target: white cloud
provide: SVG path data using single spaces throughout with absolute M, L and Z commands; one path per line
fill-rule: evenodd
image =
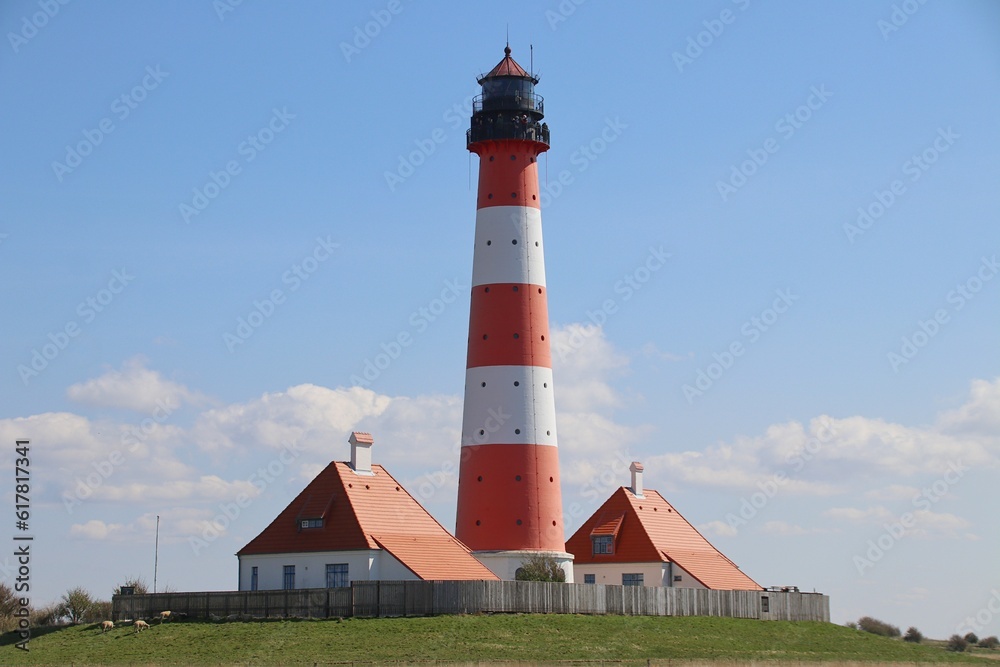
M 204 396 L 191 391 L 181 384 L 165 379 L 157 372 L 145 367 L 145 360 L 141 357 L 134 357 L 124 363 L 121 370 L 110 370 L 102 376 L 69 386 L 67 396 L 72 400 L 94 406 L 126 409 L 151 414 L 158 410 L 169 413 L 179 408 L 183 404 L 203 404 L 206 400 Z
M 698 526 L 697 528 L 701 534 L 718 537 L 735 537 L 738 533 L 737 528 L 723 521 L 715 520 Z
M 278 449 L 287 444 L 302 445 L 307 451 L 324 456 L 328 460 L 341 460 L 337 455 L 346 436 L 363 418 L 381 415 L 391 403 L 391 398 L 360 387 L 331 389 L 310 384 L 305 384 L 292 387 L 283 392 L 269 393 L 251 401 L 206 411 L 199 416 L 191 432 L 191 437 L 197 446 L 206 451 L 245 450 L 249 448 Z
M 972 525 L 970 521 L 951 513 L 937 512 L 922 509 L 897 513 L 883 506 L 879 505 L 865 508 L 843 507 L 830 508 L 822 513 L 829 518 L 855 524 L 877 526 L 884 528 L 897 525 L 904 528 L 904 535 L 922 538 L 941 538 L 954 539 L 961 538 L 973 540 L 979 539 L 976 535 L 968 532 Z
M 751 490 L 780 473 L 787 477 L 781 486 L 782 492 L 796 494 L 831 495 L 847 491 L 846 485 L 889 478 L 894 480 L 931 474 L 940 475 L 957 463 L 967 467 L 996 467 L 1000 462 L 1000 378 L 991 382 L 979 380 L 972 382 L 968 398 L 962 406 L 944 413 L 931 426 L 910 426 L 862 416 L 839 418 L 821 415 L 804 424 L 795 421 L 771 425 L 759 436 L 741 436 L 696 450 L 662 454 L 649 460 L 652 465 L 666 471 L 676 480 L 700 486 Z M 869 496 L 874 500 L 888 500 L 910 492 L 914 487 L 895 482 Z
M 830 532 L 829 529 L 813 527 L 809 528 L 779 520 L 772 520 L 766 522 L 762 527 L 762 532 L 766 534 L 780 536 L 797 536 L 818 534 Z

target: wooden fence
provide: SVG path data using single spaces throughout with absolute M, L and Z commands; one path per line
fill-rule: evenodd
M 504 613 L 546 613 L 669 616 L 709 616 L 774 620 L 805 620 L 829 622 L 829 597 L 823 594 L 790 592 L 694 589 L 592 584 L 573 584 L 515 581 L 360 581 L 343 588 L 228 592 L 185 592 L 113 596 L 113 620 L 149 618 L 164 610 L 204 619 L 241 618 L 306 618 L 420 616 L 443 614 Z

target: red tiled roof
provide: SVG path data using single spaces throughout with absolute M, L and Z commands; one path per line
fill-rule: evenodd
M 376 542 L 423 580 L 492 579 L 498 578 L 479 561 L 470 555 L 463 545 L 450 535 L 432 537 L 428 536 L 390 535 L 375 535 Z
M 239 551 L 237 555 L 373 549 L 386 548 L 417 575 L 447 573 L 446 579 L 497 579 L 494 575 L 469 553 L 468 548 L 449 533 L 380 465 L 372 465 L 372 475 L 357 475 L 346 462 L 332 462 L 277 516 L 271 524 Z M 315 512 L 323 506 L 323 527 L 300 529 L 299 519 L 320 518 Z
M 617 537 L 620 528 L 626 514 L 622 513 L 617 516 L 597 524 L 591 532 L 591 536 L 600 535 L 611 535 Z
M 508 45 L 505 49 L 505 56 L 484 78 L 500 76 L 509 76 L 527 77 L 531 76 L 510 56 L 511 51 Z
M 737 566 L 714 547 L 655 490 L 645 489 L 643 498 L 637 498 L 628 488 L 620 487 L 577 531 L 567 542 L 567 551 L 575 555 L 575 565 L 595 563 L 675 562 L 708 588 L 761 590 L 760 586 L 741 571 Z M 607 525 L 610 517 L 624 515 L 614 546 L 614 554 L 594 555 L 592 551 L 591 535 L 596 528 Z
M 362 443 L 373 444 L 373 437 L 370 433 L 364 432 L 353 432 L 352 435 L 357 442 Z

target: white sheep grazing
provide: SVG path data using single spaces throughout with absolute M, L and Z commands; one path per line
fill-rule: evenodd
M 171 620 L 172 615 L 172 611 L 162 611 L 159 615 L 160 623 L 165 622 Z
M 102 633 L 112 630 L 115 627 L 113 621 L 107 620 L 103 621 L 101 625 Z
M 134 633 L 142 632 L 141 631 L 150 627 L 148 623 L 142 620 L 136 620 L 134 624 Z

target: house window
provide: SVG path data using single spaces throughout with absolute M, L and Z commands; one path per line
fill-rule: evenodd
M 674 575 L 673 577 L 673 581 L 676 582 L 682 582 L 682 575 Z
M 606 536 L 595 536 L 592 538 L 593 544 L 593 554 L 613 554 L 613 536 L 608 535 Z
M 258 590 L 258 566 L 252 566 L 251 573 L 250 590 L 254 591 Z
M 761 601 L 761 613 L 769 613 L 769 596 L 762 596 Z
M 622 576 L 622 586 L 642 586 L 644 585 L 642 573 L 624 573 Z
M 348 569 L 348 564 L 343 563 L 339 564 L 326 564 L 326 585 L 328 588 L 341 587 L 345 587 L 349 586 Z
M 300 522 L 300 529 L 319 528 L 323 527 L 323 518 L 314 518 L 312 519 L 302 519 Z
M 285 565 L 283 571 L 283 589 L 287 590 L 291 590 L 295 588 L 295 565 Z
M 584 574 L 584 583 L 587 584 L 595 584 L 596 582 L 596 575 L 594 574 Z

